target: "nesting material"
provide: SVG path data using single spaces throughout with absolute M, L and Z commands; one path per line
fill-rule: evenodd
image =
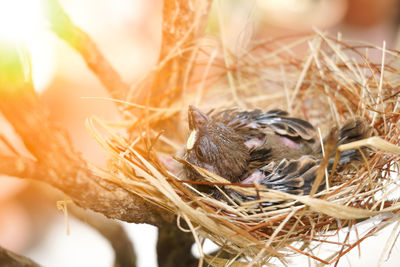
M 362 44 L 346 43 L 318 33 L 312 36 L 304 36 L 295 40 L 285 39 L 259 42 L 236 57 L 220 51 L 220 46 L 216 41 L 202 40 L 196 47 L 195 59 L 188 62 L 193 71 L 182 89 L 182 98 L 173 100 L 174 106 L 161 108 L 133 106 L 146 111 L 146 116 L 121 123 L 123 132 L 116 129 L 116 125 L 94 118 L 88 119 L 88 127 L 95 138 L 105 149 L 110 157 L 109 168 L 101 171 L 104 178 L 116 183 L 143 198 L 177 215 L 177 222 L 183 231 L 192 231 L 200 250 L 200 264 L 205 261 L 217 267 L 235 262 L 244 266 L 252 264 L 262 265 L 278 259 L 284 263 L 292 256 L 303 254 L 319 263 L 329 264 L 334 263 L 368 237 L 375 234 L 390 224 L 400 222 L 399 180 L 400 90 L 400 56 L 398 52 Z M 341 126 L 346 119 L 356 116 L 366 117 L 379 136 L 340 147 L 340 150 L 364 146 L 368 146 L 374 151 L 373 156 L 357 164 L 350 164 L 336 170 L 331 177 L 321 176 L 327 181 L 325 190 L 312 196 L 299 196 L 271 190 L 261 192 L 259 185 L 230 185 L 228 181 L 201 168 L 197 168 L 207 181 L 221 187 L 231 188 L 243 194 L 258 195 L 259 200 L 240 203 L 220 201 L 200 192 L 172 167 L 178 165 L 171 157 L 179 154 L 179 149 L 184 146 L 188 136 L 186 114 L 188 104 L 198 105 L 203 111 L 232 107 L 243 109 L 260 108 L 264 110 L 279 108 L 289 111 L 290 115 L 306 119 L 319 128 L 322 137 L 332 127 Z M 204 238 L 209 238 L 230 254 L 231 258 L 223 258 L 219 252 L 214 256 L 205 255 L 201 248 Z M 259 203 L 270 200 L 283 200 L 279 205 L 264 207 Z M 383 254 L 389 254 L 394 239 L 390 239 Z M 318 251 L 327 245 L 331 254 L 323 255 Z M 358 231 L 360 224 L 367 229 L 362 232 Z M 338 236 L 344 227 L 349 231 Z M 395 227 L 394 237 L 400 231 Z M 231 62 L 228 69 L 225 62 Z

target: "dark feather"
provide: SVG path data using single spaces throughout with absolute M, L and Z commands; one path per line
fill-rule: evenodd
M 312 140 L 315 135 L 315 130 L 313 126 L 306 121 L 297 118 L 289 117 L 287 112 L 277 109 L 269 111 L 265 113 L 258 109 L 251 111 L 245 111 L 239 112 L 235 110 L 226 110 L 212 115 L 212 119 L 221 121 L 236 130 L 236 131 L 245 132 L 246 128 L 250 130 L 250 135 L 256 135 L 251 133 L 251 129 L 256 129 L 259 134 L 263 129 L 270 130 L 280 135 L 287 136 L 293 138 L 299 137 L 305 140 Z

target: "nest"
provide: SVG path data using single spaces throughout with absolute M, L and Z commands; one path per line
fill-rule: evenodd
M 136 108 L 143 109 L 145 116 L 122 123 L 123 131 L 115 130 L 116 123 L 108 123 L 94 117 L 88 120 L 89 129 L 98 142 L 106 149 L 110 158 L 108 169 L 102 170 L 104 178 L 120 185 L 148 201 L 177 215 L 177 222 L 182 231 L 192 231 L 200 251 L 200 262 L 206 261 L 215 266 L 233 263 L 264 265 L 278 260 L 284 263 L 292 256 L 303 254 L 319 263 L 327 264 L 334 263 L 368 237 L 374 235 L 390 224 L 399 221 L 400 202 L 395 194 L 399 192 L 397 177 L 399 172 L 400 98 L 399 52 L 360 43 L 347 43 L 318 33 L 291 39 L 270 40 L 256 43 L 238 56 L 231 55 L 215 40 L 202 40 L 197 44 L 194 59 L 188 61 L 193 72 L 186 82 L 181 98 L 170 101 L 171 105 L 161 108 L 147 107 L 126 103 Z M 240 203 L 220 201 L 198 191 L 193 184 L 165 166 L 173 162 L 172 156 L 177 155 L 187 136 L 186 112 L 188 104 L 193 104 L 205 111 L 233 107 L 241 109 L 260 108 L 264 110 L 279 108 L 286 110 L 292 115 L 308 120 L 320 130 L 322 136 L 333 126 L 341 126 L 346 119 L 356 116 L 366 117 L 379 135 L 354 146 L 370 146 L 374 151 L 373 156 L 358 164 L 349 165 L 334 172 L 332 177 L 320 176 L 328 182 L 324 190 L 312 196 L 296 196 L 272 190 L 260 191 L 258 186 L 230 185 L 228 181 L 203 169 L 198 168 L 204 179 L 218 187 L 224 186 L 246 194 L 258 195 L 258 200 Z M 210 239 L 222 248 L 215 256 L 205 255 L 202 249 L 203 239 Z M 281 204 L 264 208 L 260 203 L 269 199 L 282 200 Z M 324 256 L 318 251 L 326 245 L 331 253 Z M 347 234 L 339 236 L 340 229 L 348 228 Z M 358 230 L 361 223 L 366 228 L 362 234 Z M 389 251 L 393 240 L 389 240 L 385 254 Z M 223 251 L 228 252 L 229 258 L 224 257 Z M 378 59 L 374 63 L 373 54 Z

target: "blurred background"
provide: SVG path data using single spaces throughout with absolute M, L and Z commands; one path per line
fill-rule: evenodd
M 207 33 L 217 35 L 220 21 L 223 25 L 225 40 L 232 51 L 245 47 L 250 41 L 309 32 L 315 27 L 345 39 L 365 41 L 380 46 L 386 41 L 386 48 L 398 48 L 399 43 L 400 1 L 395 0 L 221 0 L 219 9 L 214 5 L 208 21 Z M 68 129 L 74 145 L 88 161 L 100 166 L 105 164 L 105 153 L 89 135 L 84 126 L 85 119 L 92 115 L 108 120 L 118 120 L 118 114 L 112 102 L 88 97 L 101 97 L 108 96 L 105 90 L 80 57 L 74 50 L 50 32 L 42 20 L 40 0 L 0 0 L 0 38 L 24 38 L 31 52 L 35 87 L 46 105 L 50 108 L 54 117 Z M 111 266 L 113 262 L 113 252 L 108 242 L 95 231 L 70 215 L 70 235 L 66 235 L 66 228 L 63 213 L 56 208 L 56 200 L 63 200 L 63 195 L 48 186 L 35 182 L 0 176 L 0 245 L 13 251 L 28 256 L 44 266 Z M 162 0 L 59 0 L 74 22 L 90 35 L 125 81 L 132 84 L 151 70 L 157 61 L 161 39 L 161 22 Z M 156 228 L 148 225 L 123 224 L 135 244 L 138 257 L 138 266 L 157 266 L 155 257 Z M 375 266 L 390 234 L 391 228 L 376 237 L 369 238 L 361 246 L 361 255 L 356 248 L 338 264 L 342 266 Z M 12 139 L 14 145 L 22 149 L 21 143 L 5 120 L 0 115 L 0 133 Z M 383 266 L 396 266 L 400 259 L 400 246 L 395 246 L 390 260 L 383 262 Z M 370 56 L 380 59 L 380 54 Z M 298 260 L 293 266 L 299 266 Z

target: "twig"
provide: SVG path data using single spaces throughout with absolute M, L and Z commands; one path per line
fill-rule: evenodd
M 102 83 L 108 91 L 112 98 L 124 100 L 129 89 L 129 85 L 123 82 L 121 77 L 111 65 L 109 61 L 105 58 L 95 43 L 88 34 L 75 25 L 61 7 L 57 0 L 42 0 L 45 8 L 45 14 L 50 24 L 52 30 L 57 36 L 65 41 L 79 53 L 85 61 L 90 70 L 93 72 Z

